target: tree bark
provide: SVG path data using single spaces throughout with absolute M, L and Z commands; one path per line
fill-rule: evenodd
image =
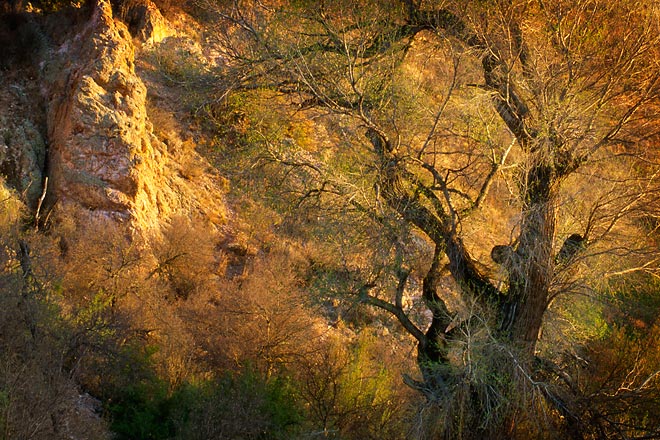
M 516 253 L 516 265 L 510 268 L 509 279 L 509 290 L 500 308 L 500 329 L 514 344 L 518 345 L 531 355 L 534 351 L 545 312 L 548 306 L 549 288 L 553 274 L 554 266 L 552 251 L 555 232 L 554 179 L 551 166 L 540 164 L 535 166 L 527 173 L 526 186 L 523 190 L 525 197 L 525 208 Z

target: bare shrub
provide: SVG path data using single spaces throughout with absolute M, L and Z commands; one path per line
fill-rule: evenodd
M 285 255 L 271 255 L 268 260 L 257 260 L 243 275 L 228 282 L 218 291 L 207 291 L 183 305 L 182 311 L 191 325 L 191 330 L 203 348 L 209 364 L 217 368 L 236 370 L 249 363 L 254 363 L 255 367 L 266 376 L 304 356 L 311 350 L 320 337 L 323 326 L 320 320 L 314 318 L 307 308 L 299 287 L 296 273 L 287 262 Z
M 1 186 L 0 193 L 4 197 L 0 205 L 0 243 L 0 439 L 53 439 L 75 438 L 104 439 L 109 438 L 105 424 L 92 406 L 82 402 L 79 384 L 75 381 L 67 363 L 68 344 L 73 336 L 68 325 L 61 317 L 54 301 L 57 297 L 55 289 L 57 285 L 52 269 L 57 266 L 53 261 L 52 243 L 48 238 L 22 232 L 20 215 L 22 210 L 20 202 Z
M 217 263 L 215 256 L 218 237 L 212 227 L 201 220 L 192 220 L 182 216 L 173 217 L 163 232 L 162 237 L 153 243 L 152 250 L 156 260 L 156 267 L 152 269 L 148 277 L 155 277 L 168 284 L 172 292 L 172 299 L 185 299 L 211 288 Z

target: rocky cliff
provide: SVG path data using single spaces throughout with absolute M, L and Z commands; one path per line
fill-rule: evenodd
M 7 91 L 0 97 L 12 107 L 22 107 L 22 112 L 0 112 L 0 122 L 3 126 L 0 138 L 0 171 L 35 204 L 44 186 L 43 177 L 48 174 L 47 207 L 57 215 L 75 218 L 82 225 L 98 220 L 120 222 L 140 231 L 158 230 L 172 216 L 200 216 L 217 225 L 225 221 L 221 179 L 214 175 L 206 162 L 192 149 L 177 152 L 175 158 L 168 146 L 157 138 L 146 111 L 147 88 L 136 72 L 134 38 L 125 24 L 114 17 L 109 0 L 98 0 L 84 23 L 58 44 L 51 46 L 39 69 L 43 78 L 40 92 L 44 99 L 45 127 L 41 127 L 30 114 L 40 112 L 21 102 L 21 87 Z M 175 32 L 166 28 L 163 17 L 149 1 L 139 3 L 144 7 L 130 11 L 135 32 L 144 42 L 153 43 Z M 182 162 L 197 164 L 198 172 L 182 172 Z

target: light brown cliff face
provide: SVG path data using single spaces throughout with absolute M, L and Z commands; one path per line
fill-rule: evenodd
M 57 53 L 57 64 L 50 67 L 57 69 L 55 81 L 50 85 L 48 100 L 48 135 L 50 142 L 50 166 L 51 188 L 60 204 L 75 203 L 88 210 L 127 216 L 137 192 L 139 184 L 135 168 L 148 152 L 140 140 L 145 133 L 146 116 L 143 103 L 146 95 L 146 89 L 133 73 L 134 52 L 127 29 L 114 23 L 108 3 L 100 2 L 91 20 L 74 41 L 66 43 Z
M 166 38 L 174 35 L 175 33 L 167 23 L 157 6 L 151 0 L 139 0 L 141 1 L 125 2 L 127 5 L 122 12 L 124 17 L 124 21 L 129 24 L 129 29 L 133 36 L 137 38 L 142 42 L 148 44 L 158 44 Z
M 84 222 L 85 218 L 112 219 L 130 224 L 141 231 L 157 228 L 171 216 L 201 214 L 216 224 L 222 222 L 224 213 L 219 186 L 209 174 L 201 173 L 193 178 L 185 178 L 179 173 L 180 165 L 172 159 L 165 145 L 156 138 L 146 113 L 146 86 L 135 73 L 134 62 L 135 50 L 127 27 L 113 18 L 108 0 L 99 0 L 89 21 L 74 39 L 62 45 L 46 71 L 48 81 L 47 92 L 50 181 L 49 196 L 57 211 L 71 213 Z M 193 150 L 187 154 L 206 164 Z

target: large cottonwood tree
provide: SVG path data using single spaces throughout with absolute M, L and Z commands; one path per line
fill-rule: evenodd
M 346 134 L 331 156 L 297 147 L 290 138 L 278 145 L 266 139 L 270 158 L 291 169 L 303 196 L 331 203 L 340 200 L 377 229 L 391 231 L 390 276 L 358 276 L 353 293 L 364 302 L 390 312 L 416 340 L 422 381 L 407 380 L 433 400 L 456 392 L 459 379 L 451 346 L 462 343 L 471 326 L 481 325 L 498 345 L 499 356 L 526 381 L 536 385 L 554 365 L 536 357 L 536 346 L 546 313 L 561 284 L 566 294 L 565 271 L 588 244 L 600 242 L 620 224 L 640 214 L 658 194 L 648 147 L 654 138 L 660 90 L 660 67 L 657 55 L 659 30 L 657 7 L 651 2 L 590 0 L 396 1 L 369 2 L 336 0 L 321 2 L 235 2 L 211 8 L 219 17 L 218 37 L 225 51 L 222 97 L 237 90 L 266 89 L 285 94 L 302 110 L 324 111 L 344 122 L 331 125 Z M 508 207 L 488 221 L 513 225 L 509 242 L 485 251 L 467 243 L 463 227 L 475 217 L 494 214 L 484 207 L 504 202 L 495 199 L 493 187 L 508 191 Z M 581 231 L 557 231 L 563 219 L 561 199 L 567 180 L 584 182 L 586 173 L 609 190 L 572 194 L 584 198 L 584 212 L 569 212 L 573 216 L 583 215 Z M 395 225 L 404 224 L 431 246 L 426 263 L 414 269 Z M 563 400 L 547 386 L 537 387 L 566 419 L 573 434 L 579 437 L 585 428 Z M 497 408 L 498 391 L 481 393 L 473 383 L 469 391 L 470 410 L 481 415 Z M 453 289 L 477 313 L 459 314 L 439 286 L 447 271 L 454 282 Z M 416 319 L 405 305 L 404 292 L 420 289 L 429 321 Z M 511 413 L 501 416 L 499 429 L 485 423 L 479 428 L 497 436 L 503 419 L 515 426 Z M 492 259 L 506 276 L 498 282 L 485 269 L 493 266 Z M 326 157 L 348 156 L 350 163 L 334 167 Z M 636 267 L 651 269 L 643 260 L 631 261 Z M 634 245 L 624 243 L 631 256 Z M 621 173 L 623 165 L 634 171 Z

